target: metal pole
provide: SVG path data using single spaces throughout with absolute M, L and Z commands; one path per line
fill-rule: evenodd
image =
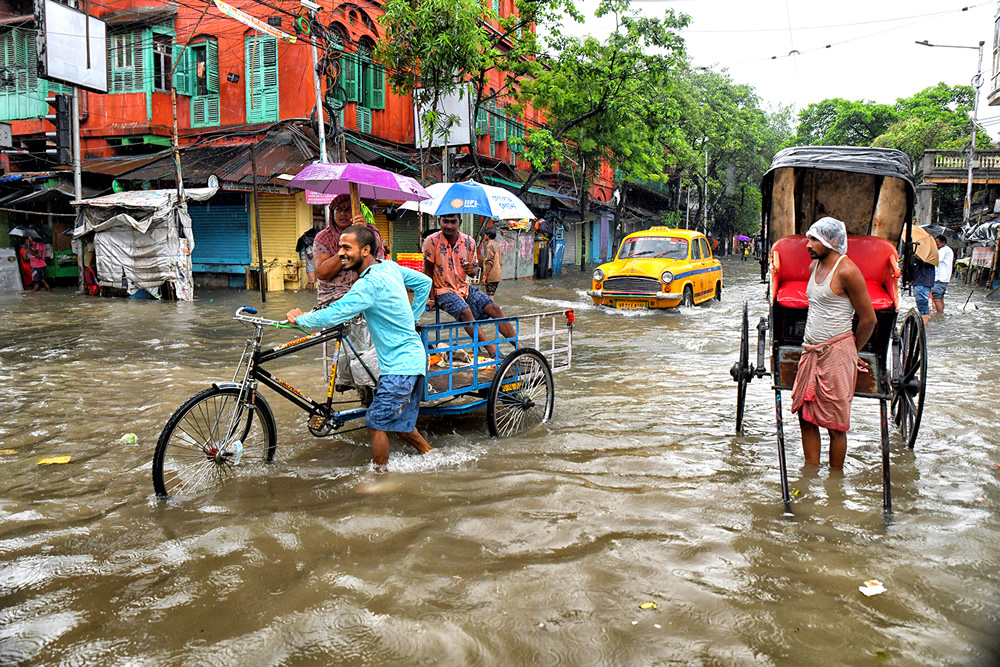
M 262 303 L 266 302 L 266 293 L 264 263 L 262 249 L 261 229 L 259 212 L 258 193 L 257 174 L 255 157 L 254 144 L 250 144 L 250 148 L 251 170 L 252 168 L 253 199 L 259 266 L 259 279 Z
M 979 91 L 982 84 L 982 62 L 984 41 L 980 41 L 978 48 L 978 62 L 977 73 L 971 82 L 974 88 L 974 106 L 973 110 L 971 142 L 968 164 L 967 187 L 964 209 L 963 210 L 963 226 L 968 225 L 971 211 L 971 202 L 973 179 L 973 171 L 976 154 L 977 123 L 978 115 Z
M 71 101 L 71 134 L 74 188 L 74 201 L 79 203 L 82 199 L 81 145 L 80 140 L 79 109 L 79 89 L 74 86 Z M 82 250 L 87 246 L 81 241 L 74 241 L 76 251 L 78 259 L 78 289 L 82 291 L 84 286 L 85 264 L 85 254 Z M 88 42 L 88 57 L 89 55 L 89 40 Z
M 315 94 L 315 105 L 317 117 L 317 123 L 319 138 L 319 156 L 321 162 L 327 162 L 326 137 L 323 115 L 324 109 L 322 102 L 322 97 L 321 82 L 318 67 L 318 53 L 315 35 L 310 33 L 311 48 L 313 71 L 313 78 Z M 314 18 L 314 13 L 310 12 L 310 18 Z

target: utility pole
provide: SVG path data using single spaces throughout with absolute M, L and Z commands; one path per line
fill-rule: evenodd
M 973 171 L 976 158 L 976 147 L 979 92 L 983 82 L 982 69 L 983 50 L 985 41 L 980 41 L 977 46 L 949 45 L 932 44 L 927 40 L 915 41 L 915 44 L 937 48 L 953 48 L 978 50 L 978 61 L 977 72 L 971 83 L 974 89 L 974 103 L 972 121 L 971 141 L 968 161 L 966 194 L 963 211 L 963 226 L 969 223 L 971 209 L 971 197 L 973 181 Z

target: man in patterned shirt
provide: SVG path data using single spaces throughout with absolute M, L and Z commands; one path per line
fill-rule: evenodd
M 475 274 L 477 267 L 476 244 L 471 237 L 459 231 L 461 219 L 457 213 L 439 217 L 441 230 L 427 237 L 423 244 L 424 271 L 433 281 L 432 301 L 459 321 L 468 322 L 493 318 L 504 318 L 504 313 L 492 298 L 468 282 L 468 276 Z M 504 337 L 511 338 L 515 336 L 514 328 L 508 321 L 498 327 Z M 471 326 L 465 328 L 471 337 L 475 333 Z M 491 356 L 495 351 L 492 346 L 486 346 Z
M 333 214 L 331 224 L 317 234 L 313 242 L 314 264 L 317 281 L 317 309 L 321 309 L 343 297 L 359 279 L 357 271 L 344 268 L 339 254 L 341 235 L 354 224 L 365 226 L 375 235 L 377 248 L 373 254 L 374 259 L 382 260 L 385 256 L 383 241 L 375 225 L 367 224 L 363 216 L 352 217 L 350 195 L 345 194 L 336 196 L 331 205 Z M 363 367 L 343 345 L 337 367 L 337 379 L 338 391 L 350 386 L 371 387 L 375 384 Z M 378 369 L 374 353 L 364 354 L 372 348 L 369 332 L 362 314 L 346 323 L 345 332 L 358 354 L 363 356 L 368 367 L 374 371 Z M 361 398 L 367 400 L 367 391 Z

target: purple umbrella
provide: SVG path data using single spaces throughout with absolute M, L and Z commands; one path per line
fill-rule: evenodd
M 289 186 L 327 194 L 352 194 L 352 206 L 355 215 L 360 213 L 358 197 L 398 201 L 419 201 L 431 198 L 425 189 L 413 178 L 401 175 L 373 166 L 360 163 L 315 163 L 306 167 L 289 182 Z
M 748 236 L 742 235 L 737 235 L 736 238 L 737 240 L 742 241 L 748 242 L 752 240 Z

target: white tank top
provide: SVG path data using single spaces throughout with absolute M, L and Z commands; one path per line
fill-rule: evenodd
M 854 309 L 849 297 L 836 295 L 830 287 L 832 279 L 844 257 L 842 255 L 837 261 L 823 283 L 816 283 L 815 273 L 819 263 L 813 268 L 806 290 L 809 305 L 803 341 L 808 344 L 818 344 L 842 334 L 851 331 L 854 313 Z

